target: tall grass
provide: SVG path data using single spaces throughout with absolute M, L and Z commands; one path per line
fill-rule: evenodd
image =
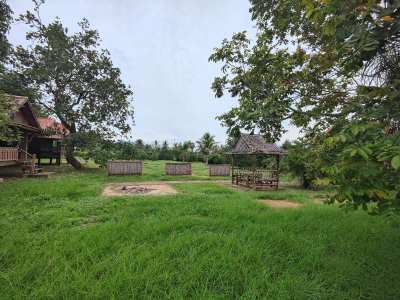
M 311 199 L 319 194 L 294 188 L 286 188 L 277 192 L 242 192 L 210 182 L 174 184 L 179 193 L 173 196 L 104 198 L 100 196 L 103 186 L 106 182 L 131 178 L 108 178 L 102 170 L 83 173 L 70 172 L 46 181 L 27 179 L 7 182 L 0 185 L 0 295 L 1 299 L 80 298 L 155 298 L 184 299 L 188 298 L 221 299 L 241 298 L 254 299 L 400 299 L 400 240 L 399 229 L 383 217 L 372 217 L 361 211 L 347 212 L 336 207 L 315 204 Z M 289 210 L 274 209 L 263 206 L 255 200 L 260 199 L 287 199 L 303 203 L 302 208 Z M 161 163 L 148 164 L 149 175 L 134 180 L 168 179 L 158 173 Z

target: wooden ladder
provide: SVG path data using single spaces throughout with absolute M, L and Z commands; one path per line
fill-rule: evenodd
M 41 172 L 42 169 L 38 167 L 38 166 L 36 163 L 36 154 L 30 154 L 24 150 L 22 149 L 19 150 L 25 154 L 27 158 L 23 161 L 23 167 L 24 173 L 30 175 L 34 175 Z

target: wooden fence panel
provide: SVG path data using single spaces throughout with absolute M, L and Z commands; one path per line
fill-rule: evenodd
M 6 147 L 0 147 L 0 161 L 17 161 L 19 152 L 18 148 Z
M 192 164 L 190 163 L 166 163 L 165 167 L 166 175 L 192 175 Z
M 107 166 L 108 175 L 142 175 L 143 171 L 143 162 L 141 161 L 134 161 L 120 160 L 117 160 L 113 161 L 108 161 Z
M 210 164 L 209 167 L 209 176 L 230 176 L 231 172 L 231 165 L 227 164 Z

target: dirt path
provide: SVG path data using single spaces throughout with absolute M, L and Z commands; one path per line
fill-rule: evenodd
M 217 180 L 213 181 L 209 180 L 208 181 L 200 180 L 182 180 L 178 181 L 157 181 L 135 182 L 128 182 L 110 183 L 106 185 L 102 193 L 102 195 L 107 197 L 124 196 L 153 195 L 164 195 L 175 194 L 178 192 L 170 184 L 178 184 L 187 183 L 191 184 L 196 183 L 214 183 L 221 184 L 221 182 L 226 182 L 226 180 Z
M 257 202 L 270 207 L 275 208 L 297 208 L 301 206 L 303 206 L 299 203 L 298 203 L 286 200 L 258 200 Z

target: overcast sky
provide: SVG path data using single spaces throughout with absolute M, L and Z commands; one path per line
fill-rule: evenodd
M 219 74 L 218 66 L 207 61 L 214 47 L 219 46 L 224 38 L 230 38 L 234 32 L 247 30 L 251 35 L 255 35 L 255 27 L 249 15 L 249 0 L 72 0 L 47 0 L 41 11 L 42 20 L 47 23 L 58 16 L 66 27 L 73 31 L 78 30 L 77 23 L 84 17 L 88 19 L 92 27 L 98 30 L 102 39 L 102 47 L 109 49 L 114 63 L 121 69 L 124 81 L 134 89 L 135 126 L 132 133 L 134 139 L 141 138 L 147 142 L 158 140 L 178 141 L 191 140 L 198 140 L 206 130 L 216 136 L 217 141 L 224 142 L 226 138 L 226 131 L 215 118 L 220 114 L 227 111 L 236 104 L 235 100 L 228 97 L 221 99 L 215 99 L 210 87 L 214 77 Z M 14 24 L 9 39 L 14 44 L 26 44 L 25 37 L 26 27 L 21 24 Z M 16 16 L 33 7 L 30 0 L 10 0 L 9 3 Z M 294 139 L 297 135 L 297 130 L 288 126 L 289 131 L 282 140 L 287 138 Z

